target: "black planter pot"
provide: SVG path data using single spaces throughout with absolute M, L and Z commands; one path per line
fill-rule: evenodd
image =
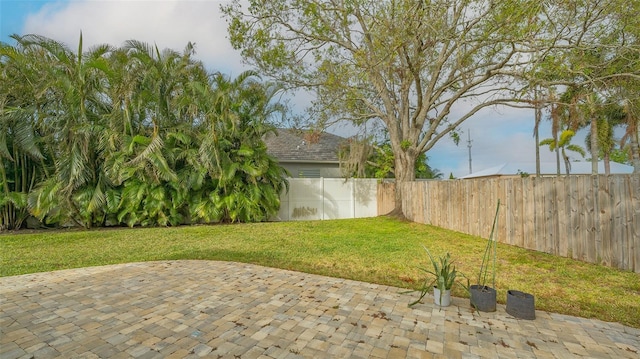
M 487 312 L 492 312 L 496 311 L 496 290 L 490 287 L 477 285 L 472 285 L 469 287 L 470 295 L 470 299 L 471 305 L 475 308 L 480 311 Z
M 535 319 L 535 303 L 534 296 L 530 294 L 515 290 L 507 290 L 506 312 L 509 314 L 517 318 L 531 320 Z

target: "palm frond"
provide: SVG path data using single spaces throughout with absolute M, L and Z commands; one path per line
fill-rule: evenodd
M 570 144 L 566 146 L 566 149 L 577 153 L 581 155 L 584 158 L 586 154 L 585 150 L 581 147 L 577 145 L 573 144 Z
M 134 158 L 130 161 L 129 161 L 128 165 L 137 165 L 144 161 L 148 161 L 151 155 L 151 154 L 159 152 L 163 148 L 164 143 L 161 137 L 156 134 L 148 143 L 144 149 Z M 144 144 L 143 141 L 148 140 L 145 136 L 135 136 L 133 140 L 137 143 Z

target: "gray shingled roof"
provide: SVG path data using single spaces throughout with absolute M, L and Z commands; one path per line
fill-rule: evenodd
M 347 139 L 339 136 L 324 132 L 320 133 L 317 143 L 313 143 L 305 138 L 307 131 L 294 129 L 277 129 L 277 136 L 270 132 L 264 139 L 267 146 L 267 153 L 275 157 L 281 162 L 339 162 L 338 155 L 339 146 Z

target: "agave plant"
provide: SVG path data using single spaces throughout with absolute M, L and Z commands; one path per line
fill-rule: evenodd
M 430 275 L 424 280 L 422 285 L 418 290 L 420 294 L 419 298 L 408 306 L 412 306 L 420 302 L 430 291 L 435 285 L 440 291 L 440 296 L 446 290 L 450 290 L 456 282 L 457 275 L 464 276 L 457 271 L 449 252 L 444 255 L 437 258 L 434 258 L 427 248 L 423 246 L 429 258 L 431 266 L 429 267 L 421 267 L 420 270 Z

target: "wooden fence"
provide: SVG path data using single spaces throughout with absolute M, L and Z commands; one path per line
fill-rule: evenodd
M 429 224 L 487 238 L 490 233 L 498 198 L 501 204 L 495 235 L 499 242 L 552 254 L 633 271 L 640 273 L 640 175 L 601 176 L 537 177 L 413 182 L 404 184 L 403 207 L 407 218 L 416 222 Z M 380 183 L 378 191 L 378 211 L 383 214 L 393 207 L 394 183 Z

